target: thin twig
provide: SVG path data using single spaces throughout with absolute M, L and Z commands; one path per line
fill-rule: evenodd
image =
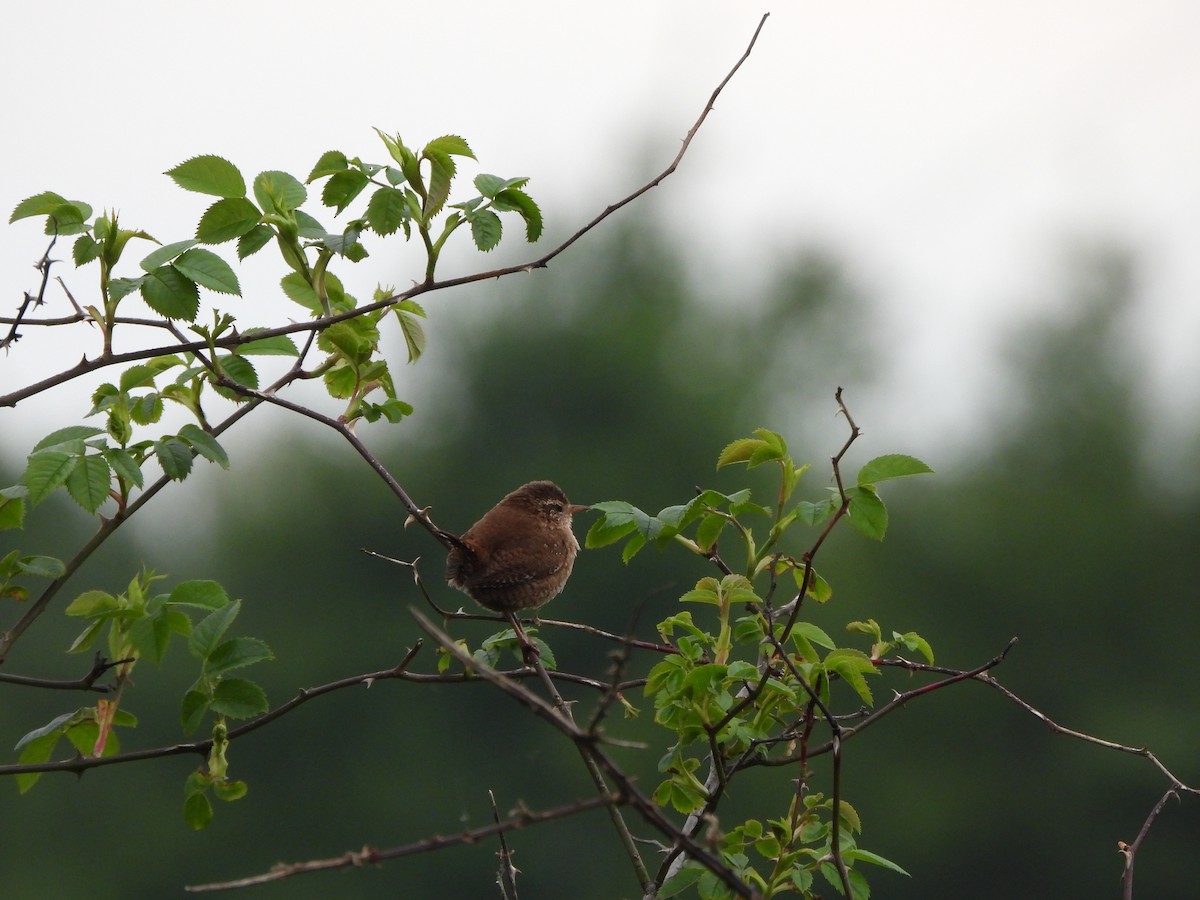
M 230 334 L 213 341 L 211 345 L 226 350 L 255 340 L 307 331 L 321 331 L 336 323 L 391 307 L 399 302 L 427 293 L 549 267 L 549 263 L 611 215 L 661 183 L 677 169 L 692 141 L 714 106 L 716 99 L 750 54 L 769 15 L 764 14 L 742 56 L 714 91 L 698 118 L 685 137 L 679 152 L 663 172 L 624 198 L 608 206 L 563 242 L 541 257 L 529 262 L 439 281 L 427 280 L 405 291 L 346 312 L 246 334 Z M 84 358 L 76 366 L 6 395 L 0 395 L 0 407 L 13 406 L 33 395 L 101 368 L 158 356 L 199 351 L 211 347 L 206 340 L 117 354 L 104 353 L 90 360 Z
M 377 863 L 463 844 L 476 844 L 491 837 L 532 825 L 561 819 L 594 809 L 616 805 L 622 801 L 618 795 L 604 795 L 584 799 L 573 803 L 543 811 L 520 809 L 502 821 L 451 835 L 439 835 L 398 847 L 382 850 L 365 847 L 359 851 L 351 851 L 336 857 L 289 864 L 280 864 L 265 873 L 231 881 L 186 886 L 185 890 L 192 892 L 206 892 L 242 888 L 284 879 L 296 875 L 341 868 L 356 867 Z

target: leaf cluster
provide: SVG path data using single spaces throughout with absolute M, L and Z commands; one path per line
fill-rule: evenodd
M 888 641 L 875 621 L 849 623 L 848 631 L 873 638 L 870 652 L 840 644 L 821 628 L 799 616 L 805 600 L 826 603 L 833 589 L 813 568 L 813 559 L 830 529 L 844 516 L 865 536 L 881 540 L 888 524 L 878 482 L 931 471 L 921 460 L 899 454 L 877 457 L 861 467 L 854 485 L 843 488 L 837 464 L 830 497 L 817 501 L 794 498 L 808 465 L 795 464 L 780 434 L 762 429 L 723 448 L 716 467 L 775 465 L 779 482 L 771 504 L 754 503 L 748 488 L 729 494 L 700 489 L 694 498 L 651 515 L 621 500 L 594 505 L 602 515 L 589 531 L 586 545 L 597 548 L 624 540 L 623 557 L 627 563 L 647 544 L 682 547 L 713 562 L 723 574 L 703 577 L 678 599 L 687 606 L 658 624 L 659 636 L 673 651 L 650 669 L 643 692 L 654 704 L 654 721 L 671 735 L 671 743 L 658 764 L 663 777 L 652 799 L 684 816 L 697 827 L 714 817 L 734 778 L 753 766 L 795 765 L 798 789 L 778 819 L 752 819 L 728 829 L 719 840 L 723 859 L 740 878 L 768 897 L 792 891 L 811 897 L 818 877 L 841 890 L 843 870 L 854 897 L 867 897 L 867 881 L 856 863 L 869 863 L 901 871 L 894 863 L 856 846 L 861 824 L 848 801 L 810 788 L 808 764 L 823 729 L 839 735 L 841 720 L 875 704 L 869 681 L 878 675 L 877 661 L 898 647 L 920 652 L 932 663 L 933 649 L 916 632 L 894 633 Z M 671 874 L 659 896 L 672 896 L 693 889 L 702 899 L 731 897 L 728 886 L 703 867 L 692 861 Z M 790 531 L 801 526 L 816 532 L 808 550 L 795 556 L 781 550 Z M 728 565 L 718 543 L 722 535 L 732 535 L 745 561 L 741 572 Z M 854 705 L 848 713 L 835 711 L 847 701 Z M 780 590 L 786 574 L 794 589 Z

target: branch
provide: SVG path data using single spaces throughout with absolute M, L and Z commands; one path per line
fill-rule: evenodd
M 185 886 L 187 892 L 202 892 L 226 890 L 267 883 L 300 874 L 372 864 L 462 844 L 475 844 L 488 838 L 531 825 L 560 819 L 601 807 L 612 807 L 624 801 L 619 796 L 606 794 L 543 811 L 532 811 L 522 807 L 508 816 L 505 820 L 452 835 L 431 837 L 403 846 L 382 850 L 365 847 L 360 851 L 349 851 L 337 857 L 287 864 L 278 864 L 266 873 L 231 881 Z
M 40 306 L 44 304 L 44 295 L 49 279 L 51 266 L 54 261 L 50 259 L 49 254 L 58 240 L 57 227 L 44 254 L 34 266 L 41 273 L 42 279 L 37 295 L 26 292 L 15 318 L 3 320 L 11 325 L 8 335 L 0 340 L 0 348 L 6 351 L 22 337 L 17 330 L 30 306 Z M 25 324 L 30 324 L 27 319 Z
M 751 53 L 769 14 L 764 14 L 742 56 L 713 92 L 700 115 L 686 135 L 676 156 L 663 172 L 627 196 L 607 207 L 563 242 L 541 257 L 529 262 L 439 281 L 427 280 L 405 291 L 343 313 L 244 334 L 231 334 L 210 342 L 201 340 L 118 354 L 104 353 L 90 360 L 85 357 L 74 367 L 0 397 L 0 407 L 14 406 L 33 395 L 104 367 L 165 355 L 196 352 L 212 346 L 227 349 L 261 339 L 307 331 L 321 331 L 336 323 L 390 307 L 402 301 L 422 294 L 548 267 L 549 263 L 611 215 L 659 184 L 674 173 L 722 91 Z
M 80 678 L 71 680 L 59 680 L 0 673 L 0 683 L 8 683 L 31 687 L 61 690 L 83 690 L 109 694 L 117 689 L 117 684 L 96 685 L 95 682 L 104 674 L 115 667 L 133 661 L 131 657 L 111 662 L 97 652 L 90 672 Z

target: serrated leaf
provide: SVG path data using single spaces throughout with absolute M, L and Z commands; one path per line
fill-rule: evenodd
M 276 233 L 266 224 L 259 224 L 237 238 L 237 255 L 239 260 L 243 260 L 254 254 L 268 243 Z
M 154 452 L 165 474 L 173 480 L 181 481 L 190 473 L 193 462 L 193 456 L 189 447 L 182 441 L 175 437 L 165 437 L 154 443 Z
M 142 259 L 139 265 L 146 272 L 152 272 L 164 264 L 174 259 L 185 251 L 195 246 L 197 242 L 194 238 L 163 245 Z
M 114 301 L 118 301 L 129 294 L 139 289 L 144 281 L 145 276 L 136 279 L 126 278 L 113 278 L 108 281 L 108 291 L 110 299 Z
M 128 638 L 139 655 L 157 664 L 162 663 L 171 633 L 168 620 L 166 615 L 147 615 L 134 621 L 128 630 Z
M 285 295 L 291 300 L 315 313 L 319 313 L 323 311 L 320 301 L 315 291 L 301 273 L 293 272 L 281 279 L 281 287 Z
M 865 678 L 866 674 L 879 674 L 871 660 L 863 652 L 850 648 L 840 648 L 829 651 L 823 662 L 826 669 L 839 675 L 851 686 L 863 701 L 869 705 L 873 705 L 873 696 Z
M 250 361 L 236 354 L 223 354 L 216 358 L 221 368 L 227 376 L 237 383 L 256 390 L 259 384 L 256 370 Z M 231 399 L 244 399 L 241 395 L 222 387 L 217 387 L 218 391 Z
M 262 714 L 269 710 L 269 704 L 265 693 L 259 685 L 248 679 L 223 679 L 216 687 L 211 705 L 212 709 L 219 714 L 236 719 L 243 719 Z
M 50 191 L 46 191 L 27 198 L 18 203 L 8 220 L 10 224 L 21 219 L 36 216 L 49 214 L 55 208 L 67 202 L 62 196 Z
M 90 235 L 85 233 L 80 235 L 73 244 L 72 253 L 73 260 L 76 266 L 80 267 L 98 258 L 101 252 L 101 245 L 94 240 Z
M 244 343 L 239 349 L 240 355 L 269 355 L 297 357 L 299 352 L 293 340 L 288 335 L 277 335 Z M 243 336 L 249 337 L 254 333 L 254 329 L 243 330 Z
M 170 265 L 163 265 L 143 278 L 141 285 L 141 293 L 148 306 L 168 318 L 194 321 L 199 309 L 199 293 L 195 283 L 186 277 Z
M 192 606 L 210 610 L 216 610 L 225 607 L 230 601 L 228 595 L 224 589 L 218 582 L 211 580 L 190 580 L 179 584 L 171 592 L 168 599 L 169 604 Z
M 307 190 L 301 182 L 288 173 L 276 170 L 268 170 L 258 174 L 254 180 L 253 189 L 255 197 L 260 207 L 265 211 L 286 214 L 301 206 L 307 198 Z
M 39 440 L 32 450 L 31 455 L 52 447 L 57 448 L 63 444 L 85 440 L 104 433 L 104 429 L 92 426 L 74 425 L 55 430 Z
M 395 232 L 409 216 L 408 205 L 403 191 L 395 188 L 379 187 L 372 195 L 367 207 L 366 218 L 371 229 L 380 235 L 389 235 Z
M 457 171 L 456 164 L 450 154 L 440 151 L 431 149 L 427 146 L 423 154 L 430 162 L 430 170 L 428 190 L 423 212 L 428 220 L 440 212 L 449 196 L 452 181 Z
M 875 853 L 858 848 L 854 848 L 843 851 L 842 855 L 843 859 L 849 861 L 865 861 L 886 868 L 903 875 L 911 877 L 909 873 L 897 864 Z
M 220 643 L 205 659 L 204 670 L 206 676 L 215 677 L 234 669 L 248 666 L 261 661 L 273 659 L 273 654 L 268 646 L 260 640 L 250 637 L 234 637 Z
M 240 295 L 240 286 L 237 278 L 231 267 L 221 258 L 210 251 L 199 247 L 187 250 L 174 261 L 173 267 L 194 282 L 218 293 Z
M 884 503 L 874 492 L 863 486 L 847 489 L 847 496 L 850 502 L 848 513 L 849 519 L 854 528 L 864 535 L 875 540 L 882 540 L 887 530 L 888 516 Z
M 369 183 L 368 177 L 362 172 L 356 169 L 347 169 L 336 173 L 327 181 L 322 191 L 322 202 L 325 206 L 334 207 L 337 213 L 341 213 L 362 191 Z
M 395 306 L 396 315 L 407 347 L 409 363 L 415 363 L 424 351 L 426 344 L 426 337 L 420 319 L 425 317 L 425 310 L 414 300 L 403 300 Z
M 866 463 L 860 470 L 857 477 L 857 485 L 863 485 L 874 484 L 884 480 L 912 475 L 933 473 L 932 469 L 922 461 L 912 456 L 901 454 L 891 454 L 877 457 Z
M 246 190 L 244 179 L 235 165 L 224 158 L 214 155 L 202 155 L 190 159 L 178 165 L 165 173 L 185 190 L 212 195 L 224 198 L 241 198 L 245 196 Z
M 241 601 L 235 600 L 216 609 L 194 626 L 188 641 L 188 651 L 201 660 L 205 660 L 221 642 L 226 631 L 240 611 Z
M 206 244 L 219 244 L 238 238 L 255 228 L 259 223 L 261 215 L 259 209 L 247 199 L 240 197 L 218 200 L 207 209 L 198 223 L 196 235 L 197 240 Z
M 67 616 L 81 616 L 88 617 L 119 608 L 120 603 L 116 597 L 104 591 L 98 590 L 90 590 L 82 593 L 69 604 L 64 612 Z
M 501 240 L 503 227 L 501 221 L 497 215 L 489 210 L 484 210 L 469 216 L 473 239 L 478 249 L 484 252 L 488 252 L 496 247 Z
M 181 702 L 181 724 L 185 734 L 190 734 L 200 725 L 209 707 L 209 698 L 205 693 L 193 688 L 186 692 Z
M 475 159 L 475 155 L 471 150 L 465 139 L 457 135 L 446 135 L 433 139 L 426 144 L 423 153 L 438 153 L 464 156 Z
M 121 448 L 112 447 L 103 451 L 104 457 L 115 474 L 126 481 L 130 486 L 139 487 L 143 486 L 143 474 L 138 463 L 128 452 Z
M 495 209 L 504 211 L 509 210 L 518 212 L 522 217 L 526 226 L 526 240 L 531 243 L 536 242 L 540 237 L 543 231 L 543 220 L 541 211 L 536 202 L 523 191 L 513 188 L 509 188 L 500 192 L 496 197 L 493 205 Z
M 87 219 L 92 215 L 92 208 L 87 204 L 75 201 L 66 201 L 49 212 L 44 231 L 49 235 L 64 235 L 79 234 L 88 231 Z
M 343 152 L 331 150 L 322 154 L 306 179 L 307 184 L 319 178 L 334 174 L 347 168 L 348 164 L 347 158 Z
M 77 504 L 90 513 L 94 513 L 107 497 L 112 477 L 110 467 L 101 455 L 89 455 L 80 458 L 69 474 L 65 482 L 69 494 Z
M 192 423 L 188 423 L 181 428 L 178 436 L 196 451 L 200 455 L 212 462 L 216 463 L 224 469 L 229 469 L 229 460 L 226 452 L 212 435 Z
M 17 569 L 24 574 L 44 578 L 53 579 L 62 576 L 65 572 L 65 566 L 62 561 L 54 557 L 38 555 L 21 557 L 17 564 Z
M 35 507 L 54 490 L 64 484 L 81 457 L 56 450 L 45 450 L 34 453 L 29 459 L 27 467 L 21 477 L 21 483 L 28 488 L 30 505 Z

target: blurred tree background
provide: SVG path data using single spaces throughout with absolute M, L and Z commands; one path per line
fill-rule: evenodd
M 991 422 L 973 421 L 975 457 L 939 460 L 936 448 L 917 452 L 943 474 L 887 492 L 893 523 L 882 546 L 839 528 L 819 564 L 836 595 L 808 616 L 832 634 L 857 617 L 926 636 L 943 664 L 968 669 L 995 655 L 1014 634 L 1021 640 L 996 677 L 1064 726 L 1153 750 L 1183 779 L 1194 784 L 1200 688 L 1189 678 L 1200 575 L 1197 483 L 1150 468 L 1148 446 L 1159 432 L 1140 412 L 1137 357 L 1126 335 L 1137 305 L 1136 262 L 1112 250 L 1079 260 L 1067 314 L 1032 323 L 1012 340 L 1009 401 Z M 832 257 L 797 250 L 753 297 L 697 298 L 685 259 L 645 221 L 610 230 L 545 273 L 423 298 L 430 315 L 430 355 L 405 371 L 418 414 L 397 427 L 361 426 L 382 460 L 442 527 L 461 531 L 507 490 L 533 477 L 558 480 L 576 503 L 622 498 L 649 510 L 688 499 L 695 486 L 766 488 L 757 471 L 713 471 L 718 451 L 760 424 L 785 432 L 797 458 L 814 462 L 804 493 L 816 500 L 828 485 L 828 459 L 846 436 L 831 397 L 840 384 L 854 413 L 857 399 L 878 395 L 886 342 L 871 340 L 872 305 Z M 48 775 L 24 798 L 5 783 L 0 839 L 4 897 L 178 897 L 182 885 L 258 873 L 276 862 L 337 855 L 365 844 L 385 848 L 490 822 L 489 787 L 503 812 L 521 802 L 534 809 L 589 795 L 588 779 L 573 749 L 542 723 L 483 684 L 427 686 L 388 682 L 319 699 L 231 746 L 232 775 L 251 784 L 246 801 L 220 806 L 209 830 L 191 834 L 179 814 L 188 757 L 106 768 L 77 779 Z M 340 438 L 274 410 L 261 410 L 227 436 L 233 471 L 204 468 L 157 503 L 189 505 L 196 524 L 182 534 L 151 506 L 83 568 L 68 592 L 122 589 L 141 564 L 178 580 L 214 577 L 245 602 L 239 631 L 266 639 L 279 658 L 258 672 L 276 706 L 303 687 L 394 665 L 418 636 L 407 607 L 423 604 L 407 572 L 359 552 L 364 547 L 419 563 L 435 597 L 452 608 L 469 601 L 441 584 L 442 552 L 424 532 L 403 529 L 403 509 Z M 1132 840 L 1166 782 L 1146 761 L 1058 736 L 992 691 L 971 682 L 920 699 L 846 744 L 843 789 L 866 823 L 861 844 L 905 866 L 913 878 L 869 871 L 876 897 L 1116 897 L 1122 864 L 1115 842 Z M 612 548 L 582 554 L 568 590 L 545 613 L 647 637 L 707 568 L 685 554 L 644 552 L 627 568 Z M 511 834 L 522 897 L 610 900 L 639 894 L 603 812 Z M 253 897 L 494 897 L 495 847 L 461 847 L 368 869 L 302 876 L 253 890 Z M 1138 859 L 1136 896 L 1161 900 L 1196 896 L 1190 862 L 1200 821 L 1195 802 L 1168 805 Z M 178 698 L 192 677 L 169 664 L 161 672 L 144 663 L 125 702 L 142 724 L 123 735 L 125 749 L 178 742 Z M 51 614 L 16 647 L 6 670 L 74 678 L 86 664 L 63 653 L 79 624 Z M 90 699 L 0 687 L 0 736 L 10 748 L 25 732 Z M 89 528 L 84 514 L 55 498 L 33 514 L 20 546 L 68 557 Z M 603 674 L 611 645 L 546 628 L 561 667 Z M 787 804 L 768 771 L 733 803 L 777 815 Z M 860 413 L 863 431 L 848 468 L 878 454 L 916 449 L 882 444 Z M 652 738 L 651 710 L 634 721 L 609 720 L 610 732 L 629 739 Z M 658 754 L 617 752 L 651 790 Z M 916 683 L 891 670 L 873 684 L 877 699 Z M 495 628 L 467 622 L 452 629 L 475 644 Z M 435 656 L 427 646 L 417 667 L 428 672 Z

